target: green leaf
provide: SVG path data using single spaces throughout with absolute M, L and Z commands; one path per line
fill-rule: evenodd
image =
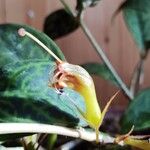
M 122 131 L 127 133 L 131 128 L 133 125 L 135 126 L 134 131 L 140 131 L 150 129 L 150 89 L 146 89 L 139 93 L 135 98 L 130 104 L 126 111 L 124 116 L 123 117 L 121 121 L 121 125 Z
M 88 7 L 92 7 L 98 4 L 100 0 L 77 0 L 77 10 L 82 10 L 87 8 Z
M 39 139 L 38 138 L 39 144 L 42 140 L 43 142 L 41 144 L 44 148 L 48 150 L 52 150 L 55 149 L 55 145 L 58 140 L 60 140 L 61 141 L 56 134 L 50 134 L 46 135 L 46 138 L 45 135 L 46 134 L 42 134 Z M 45 139 L 43 140 L 42 139 L 44 138 L 45 136 Z
M 43 43 L 55 53 L 60 59 L 65 60 L 65 58 L 64 56 L 56 44 L 47 36 L 43 33 L 36 30 L 35 29 L 25 25 L 8 24 L 7 24 L 0 25 L 0 67 L 4 65 L 10 63 L 14 63 L 23 60 L 43 59 L 46 60 L 54 60 L 47 52 L 32 40 L 27 37 L 23 37 L 21 38 L 18 34 L 18 29 L 22 28 L 22 27 L 26 29 L 27 31 L 31 33 L 35 36 Z
M 0 79 L 0 122 L 20 122 L 25 123 L 29 122 L 36 123 L 41 123 L 57 125 L 73 127 L 80 126 L 86 126 L 87 124 L 81 117 L 78 111 L 74 105 L 72 101 L 76 100 L 75 103 L 81 110 L 85 110 L 84 100 L 80 95 L 73 91 L 65 88 L 63 94 L 58 94 L 54 89 L 49 87 L 48 84 L 52 81 L 53 73 L 56 68 L 56 64 L 50 55 L 34 42 L 27 37 L 18 37 L 17 31 L 22 25 L 6 25 L 1 25 L 0 28 Z M 42 33 L 32 28 L 25 26 L 23 26 L 28 31 L 32 33 L 37 37 L 51 49 L 63 60 L 65 59 L 62 53 L 52 40 Z
M 47 35 L 53 39 L 59 38 L 68 34 L 74 31 L 79 27 L 79 23 L 78 22 L 73 16 L 68 13 L 63 9 L 59 9 L 61 10 L 58 10 L 54 12 L 48 16 L 46 17 L 44 25 L 44 31 Z
M 1 142 L 4 143 L 6 141 L 10 140 L 14 140 L 14 141 L 20 138 L 30 136 L 28 135 L 33 135 L 33 133 L 29 133 L 31 134 L 27 133 L 26 134 L 20 133 L 21 134 L 17 133 L 19 134 L 1 134 L 0 137 L 0 144 Z
M 115 85 L 119 86 L 118 85 L 118 83 L 117 82 L 109 70 L 104 64 L 94 63 L 89 63 L 81 65 L 81 66 L 87 70 L 90 74 L 96 75 L 102 77 L 104 79 L 109 81 Z
M 1 25 L 0 26 L 0 70 L 0 81 L 1 79 L 0 86 L 0 91 L 3 90 L 5 90 L 5 88 L 7 85 L 8 80 L 3 80 L 7 77 L 3 76 L 3 72 L 2 67 L 7 64 L 14 63 L 12 64 L 19 62 L 27 60 L 30 62 L 30 60 L 39 60 L 43 59 L 46 61 L 54 60 L 47 52 L 32 40 L 27 37 L 20 37 L 18 34 L 18 29 L 22 28 L 22 27 L 26 29 L 26 30 L 34 35 L 43 43 L 55 53 L 60 59 L 65 60 L 65 57 L 55 43 L 47 36 L 43 33 L 36 30 L 25 25 L 5 24 Z
M 70 99 L 66 98 L 66 95 L 60 95 L 53 89 L 48 86 L 49 80 L 52 78 L 54 69 L 54 63 L 47 61 L 46 62 L 40 61 L 25 61 L 20 63 L 10 64 L 3 67 L 3 76 L 6 76 L 6 80 L 8 81 L 5 91 L 0 93 L 0 122 L 33 122 L 44 123 L 67 126 L 75 126 L 80 124 L 80 120 L 79 116 L 80 116 L 76 108 L 70 100 Z M 76 103 L 79 107 L 79 108 L 83 110 L 82 106 L 84 105 L 83 100 L 80 99 L 79 96 L 72 91 L 66 89 L 64 93 L 69 95 L 72 100 L 76 99 Z
M 148 0 L 128 0 L 123 3 L 122 7 L 124 15 L 124 18 L 126 22 L 128 27 L 134 38 L 140 49 L 140 53 L 143 57 L 144 56 L 147 54 L 147 51 L 150 47 L 150 29 L 149 31 L 150 25 L 150 1 Z

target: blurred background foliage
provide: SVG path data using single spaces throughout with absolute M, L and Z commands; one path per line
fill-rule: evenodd
M 147 63 L 150 44 L 150 36 L 149 32 L 150 22 L 150 0 L 136 0 L 118 1 L 117 6 L 112 6 L 110 1 L 104 2 L 101 0 L 77 0 L 76 2 L 70 3 L 71 7 L 71 12 L 69 7 L 63 3 L 65 7 L 57 9 L 46 16 L 39 11 L 44 17 L 42 21 L 38 16 L 37 20 L 43 22 L 43 31 L 52 39 L 62 46 L 63 55 L 59 48 L 46 36 L 33 29 L 29 29 L 35 34 L 58 55 L 63 59 L 66 52 L 68 51 L 73 54 L 69 57 L 67 53 L 67 59 L 71 62 L 78 63 L 85 67 L 90 74 L 95 75 L 101 78 L 96 80 L 97 93 L 101 95 L 100 103 L 105 103 L 101 100 L 108 97 L 111 92 L 121 88 L 123 94 L 119 99 L 117 105 L 119 107 L 114 107 L 107 116 L 101 130 L 109 133 L 113 135 L 117 133 L 127 133 L 131 128 L 133 124 L 135 127 L 133 134 L 138 135 L 148 135 L 150 130 L 150 124 L 149 120 L 150 116 L 149 80 L 149 69 L 145 70 L 145 63 Z M 32 49 L 30 56 L 21 52 L 25 52 L 24 47 L 28 42 L 20 43 L 17 36 L 10 32 L 17 28 L 17 26 L 1 25 L 0 29 L 1 37 L 0 39 L 1 51 L 0 55 L 2 59 L 0 60 L 1 72 L 0 79 L 4 82 L 0 82 L 1 98 L 0 102 L 2 107 L 0 117 L 0 122 L 16 122 L 20 116 L 21 122 L 25 121 L 32 122 L 38 122 L 54 124 L 60 124 L 64 126 L 85 126 L 85 122 L 82 122 L 74 112 L 78 112 L 73 108 L 68 108 L 69 106 L 62 101 L 63 104 L 59 104 L 57 95 L 52 91 L 54 95 L 50 97 L 51 93 L 47 89 L 37 96 L 34 95 L 46 86 L 42 84 L 43 79 L 48 81 L 48 77 L 45 76 L 45 79 L 41 78 L 43 71 L 47 72 L 48 68 L 55 67 L 52 58 L 48 58 L 44 53 L 40 54 L 34 52 L 35 47 L 32 43 L 28 45 L 27 49 Z M 110 53 L 106 52 L 111 60 L 113 58 L 118 60 L 113 62 L 118 72 L 124 72 L 122 76 L 130 93 L 134 95 L 132 99 L 121 87 L 114 75 L 108 67 L 105 62 L 99 63 L 99 55 L 91 54 L 96 58 L 92 59 L 87 57 L 83 60 L 82 58 L 93 49 L 89 44 L 86 45 L 87 51 L 83 45 L 87 42 L 82 43 L 83 37 L 82 32 L 77 32 L 82 29 L 83 29 L 81 20 L 84 14 L 85 16 L 85 20 L 93 23 L 91 28 L 95 33 L 95 38 L 99 37 L 99 38 L 103 37 L 102 48 L 110 49 Z M 29 17 L 26 22 L 29 24 L 36 24 L 35 18 L 37 14 L 31 8 L 26 12 Z M 50 134 L 43 143 L 49 141 L 46 145 L 53 140 L 51 148 L 55 143 L 58 147 L 62 145 L 62 137 L 59 137 L 57 141 Z M 27 106 L 31 105 L 31 109 L 30 114 L 22 114 L 15 104 L 19 103 L 20 99 L 24 110 Z M 101 149 L 91 143 L 80 141 L 73 146 L 77 149 L 76 144 L 79 148 L 83 145 L 89 145 L 90 149 Z M 38 113 L 38 108 L 36 104 L 37 99 L 41 101 L 44 112 L 37 119 L 34 113 Z M 77 103 L 84 109 L 84 104 L 82 99 L 78 94 L 71 91 L 65 91 L 79 100 Z M 121 41 L 129 36 L 123 35 L 124 31 L 118 31 L 123 28 L 119 26 L 121 22 L 121 26 L 126 26 L 129 31 L 130 39 L 128 42 Z M 110 21 L 107 29 L 103 27 L 106 24 L 101 23 L 102 28 L 99 27 L 98 20 L 100 16 L 105 23 L 105 19 L 107 14 Z M 122 16 L 124 19 L 117 22 L 116 27 L 113 32 L 110 30 L 118 16 Z M 2 23 L 7 21 L 7 17 L 11 16 L 9 11 L 1 17 Z M 54 115 L 54 118 L 48 118 L 49 111 L 52 111 L 57 112 L 58 120 Z M 124 149 L 119 147 L 109 145 L 107 146 L 101 146 L 105 149 Z M 31 75 L 34 77 L 34 73 L 38 74 L 37 83 L 31 78 L 25 78 Z M 114 90 L 108 90 L 109 94 L 107 96 L 107 86 L 102 86 L 106 83 L 105 81 L 112 83 L 108 86 Z M 7 2 L 1 1 L 1 11 L 4 10 L 3 5 L 7 10 Z M 30 144 L 27 145 L 28 149 L 33 149 L 32 139 Z M 71 42 L 74 44 L 69 45 L 63 43 L 68 36 L 67 42 Z M 23 66 L 23 69 L 27 69 L 26 74 L 19 72 Z M 42 10 L 45 6 L 45 5 L 39 9 L 40 2 L 35 9 Z M 133 47 L 138 51 L 130 53 Z M 64 143 L 72 141 L 74 139 L 67 139 Z M 57 5 L 56 2 L 47 2 L 50 4 Z M 5 142 L 3 146 L 8 146 L 10 143 Z M 33 5 L 32 2 L 27 1 L 28 5 Z M 101 10 L 97 9 L 95 12 L 91 12 L 97 8 L 101 8 Z M 75 36 L 71 35 L 73 31 L 76 33 Z M 117 43 L 121 47 L 114 47 Z M 119 36 L 116 38 L 116 29 Z M 110 6 L 114 11 L 109 11 Z M 33 86 L 38 85 L 33 91 Z M 14 115 L 10 110 L 15 110 Z M 124 64 L 120 64 L 120 60 L 124 62 Z M 61 115 L 63 116 L 61 121 L 59 119 Z M 123 109 L 121 109 L 126 107 L 125 114 Z M 28 120 L 29 115 L 33 116 Z M 90 12 L 95 15 L 90 16 Z M 103 29 L 102 35 L 98 36 L 102 31 Z M 78 39 L 73 39 L 77 35 Z M 13 64 L 9 65 L 9 60 Z M 26 62 L 26 66 L 21 65 Z M 15 71 L 11 68 L 16 68 L 16 73 Z M 39 118 L 45 118 L 44 120 L 40 120 Z M 12 105 L 18 98 L 19 100 Z M 116 120 L 112 119 L 115 115 Z M 145 74 L 145 80 L 142 79 Z M 25 85 L 24 87 L 24 81 L 27 81 Z M 15 86 L 14 83 L 20 83 Z M 74 59 L 76 56 L 79 60 Z M 122 45 L 126 46 L 122 49 Z M 72 46 L 75 48 L 72 51 Z M 104 91 L 105 95 L 101 94 Z M 28 98 L 30 102 L 26 101 Z M 137 46 L 135 46 L 133 40 Z M 75 111 L 69 111 L 73 109 Z M 18 143 L 17 139 L 15 143 Z M 80 41 L 80 43 L 75 43 Z M 36 69 L 38 73 L 35 72 Z M 129 100 L 129 102 L 124 101 Z

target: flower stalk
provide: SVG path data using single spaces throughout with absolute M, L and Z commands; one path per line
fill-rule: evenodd
M 92 142 L 96 141 L 95 131 L 89 131 L 82 129 L 84 128 L 77 129 L 73 129 L 65 127 L 53 125 L 42 124 L 30 123 L 0 123 L 0 134 L 8 134 L 25 133 L 38 133 L 55 134 L 62 135 L 71 137 L 78 138 L 88 141 Z M 116 139 L 108 135 L 101 132 L 99 135 L 99 142 L 106 143 L 114 143 L 115 140 Z M 119 145 L 124 145 L 123 143 L 119 143 Z

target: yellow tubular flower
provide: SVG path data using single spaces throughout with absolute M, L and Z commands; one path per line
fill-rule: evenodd
M 107 104 L 102 113 L 101 112 L 100 107 L 99 107 L 96 95 L 94 83 L 91 77 L 87 71 L 80 66 L 67 63 L 68 62 L 61 62 L 63 63 L 58 63 L 57 69 L 56 69 L 53 81 L 53 87 L 58 88 L 58 89 L 61 88 L 67 87 L 72 89 L 76 91 L 82 95 L 85 101 L 86 109 L 86 111 L 84 112 L 78 108 L 79 111 L 82 116 L 92 128 L 94 128 L 96 132 L 96 140 L 98 143 L 98 139 L 99 129 L 100 125 L 101 125 L 105 115 L 112 100 L 113 100 L 117 93 L 113 96 Z
M 73 65 L 65 62 L 58 65 L 56 73 L 55 72 L 56 76 L 54 76 L 53 86 L 59 89 L 60 88 L 67 87 L 72 89 L 76 91 L 82 95 L 85 101 L 86 108 L 86 112 L 82 112 L 82 114 L 86 120 L 87 120 L 91 127 L 96 128 L 94 127 L 99 127 L 99 124 L 101 116 L 101 111 L 98 104 L 96 96 L 94 84 L 92 79 L 86 70 L 81 67 L 77 65 Z
M 57 60 L 57 68 L 55 71 L 52 83 L 54 84 L 50 85 L 58 89 L 61 88 L 67 87 L 72 89 L 80 93 L 83 97 L 85 101 L 86 110 L 84 113 L 82 110 L 81 111 L 77 105 L 76 107 L 81 115 L 87 122 L 91 128 L 95 129 L 96 133 L 96 140 L 98 143 L 99 128 L 103 121 L 105 115 L 107 111 L 109 106 L 116 95 L 117 93 L 111 98 L 105 107 L 102 113 L 101 112 L 100 107 L 99 107 L 96 95 L 94 83 L 91 77 L 87 71 L 81 67 L 77 65 L 70 64 L 61 60 L 49 49 L 44 44 L 31 34 L 23 29 L 19 29 L 18 33 L 19 33 L 20 36 L 27 36 L 36 42 L 52 56 Z

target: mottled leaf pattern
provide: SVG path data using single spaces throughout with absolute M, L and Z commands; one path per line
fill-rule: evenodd
M 26 37 L 22 37 L 18 36 L 17 30 L 23 25 L 5 24 L 0 26 L 0 84 L 0 122 L 31 122 L 51 124 L 58 125 L 74 127 L 77 126 L 83 126 L 87 125 L 81 117 L 79 113 L 74 105 L 72 101 L 76 100 L 75 101 L 76 105 L 78 105 L 80 109 L 85 110 L 84 101 L 82 97 L 75 92 L 66 88 L 62 94 L 58 94 L 55 90 L 48 85 L 52 79 L 54 71 L 56 67 L 56 63 L 52 57 L 33 41 Z M 22 26 L 27 30 L 37 37 L 52 50 L 53 50 L 55 54 L 63 60 L 65 59 L 62 53 L 52 40 L 42 33 L 31 28 L 26 26 Z

